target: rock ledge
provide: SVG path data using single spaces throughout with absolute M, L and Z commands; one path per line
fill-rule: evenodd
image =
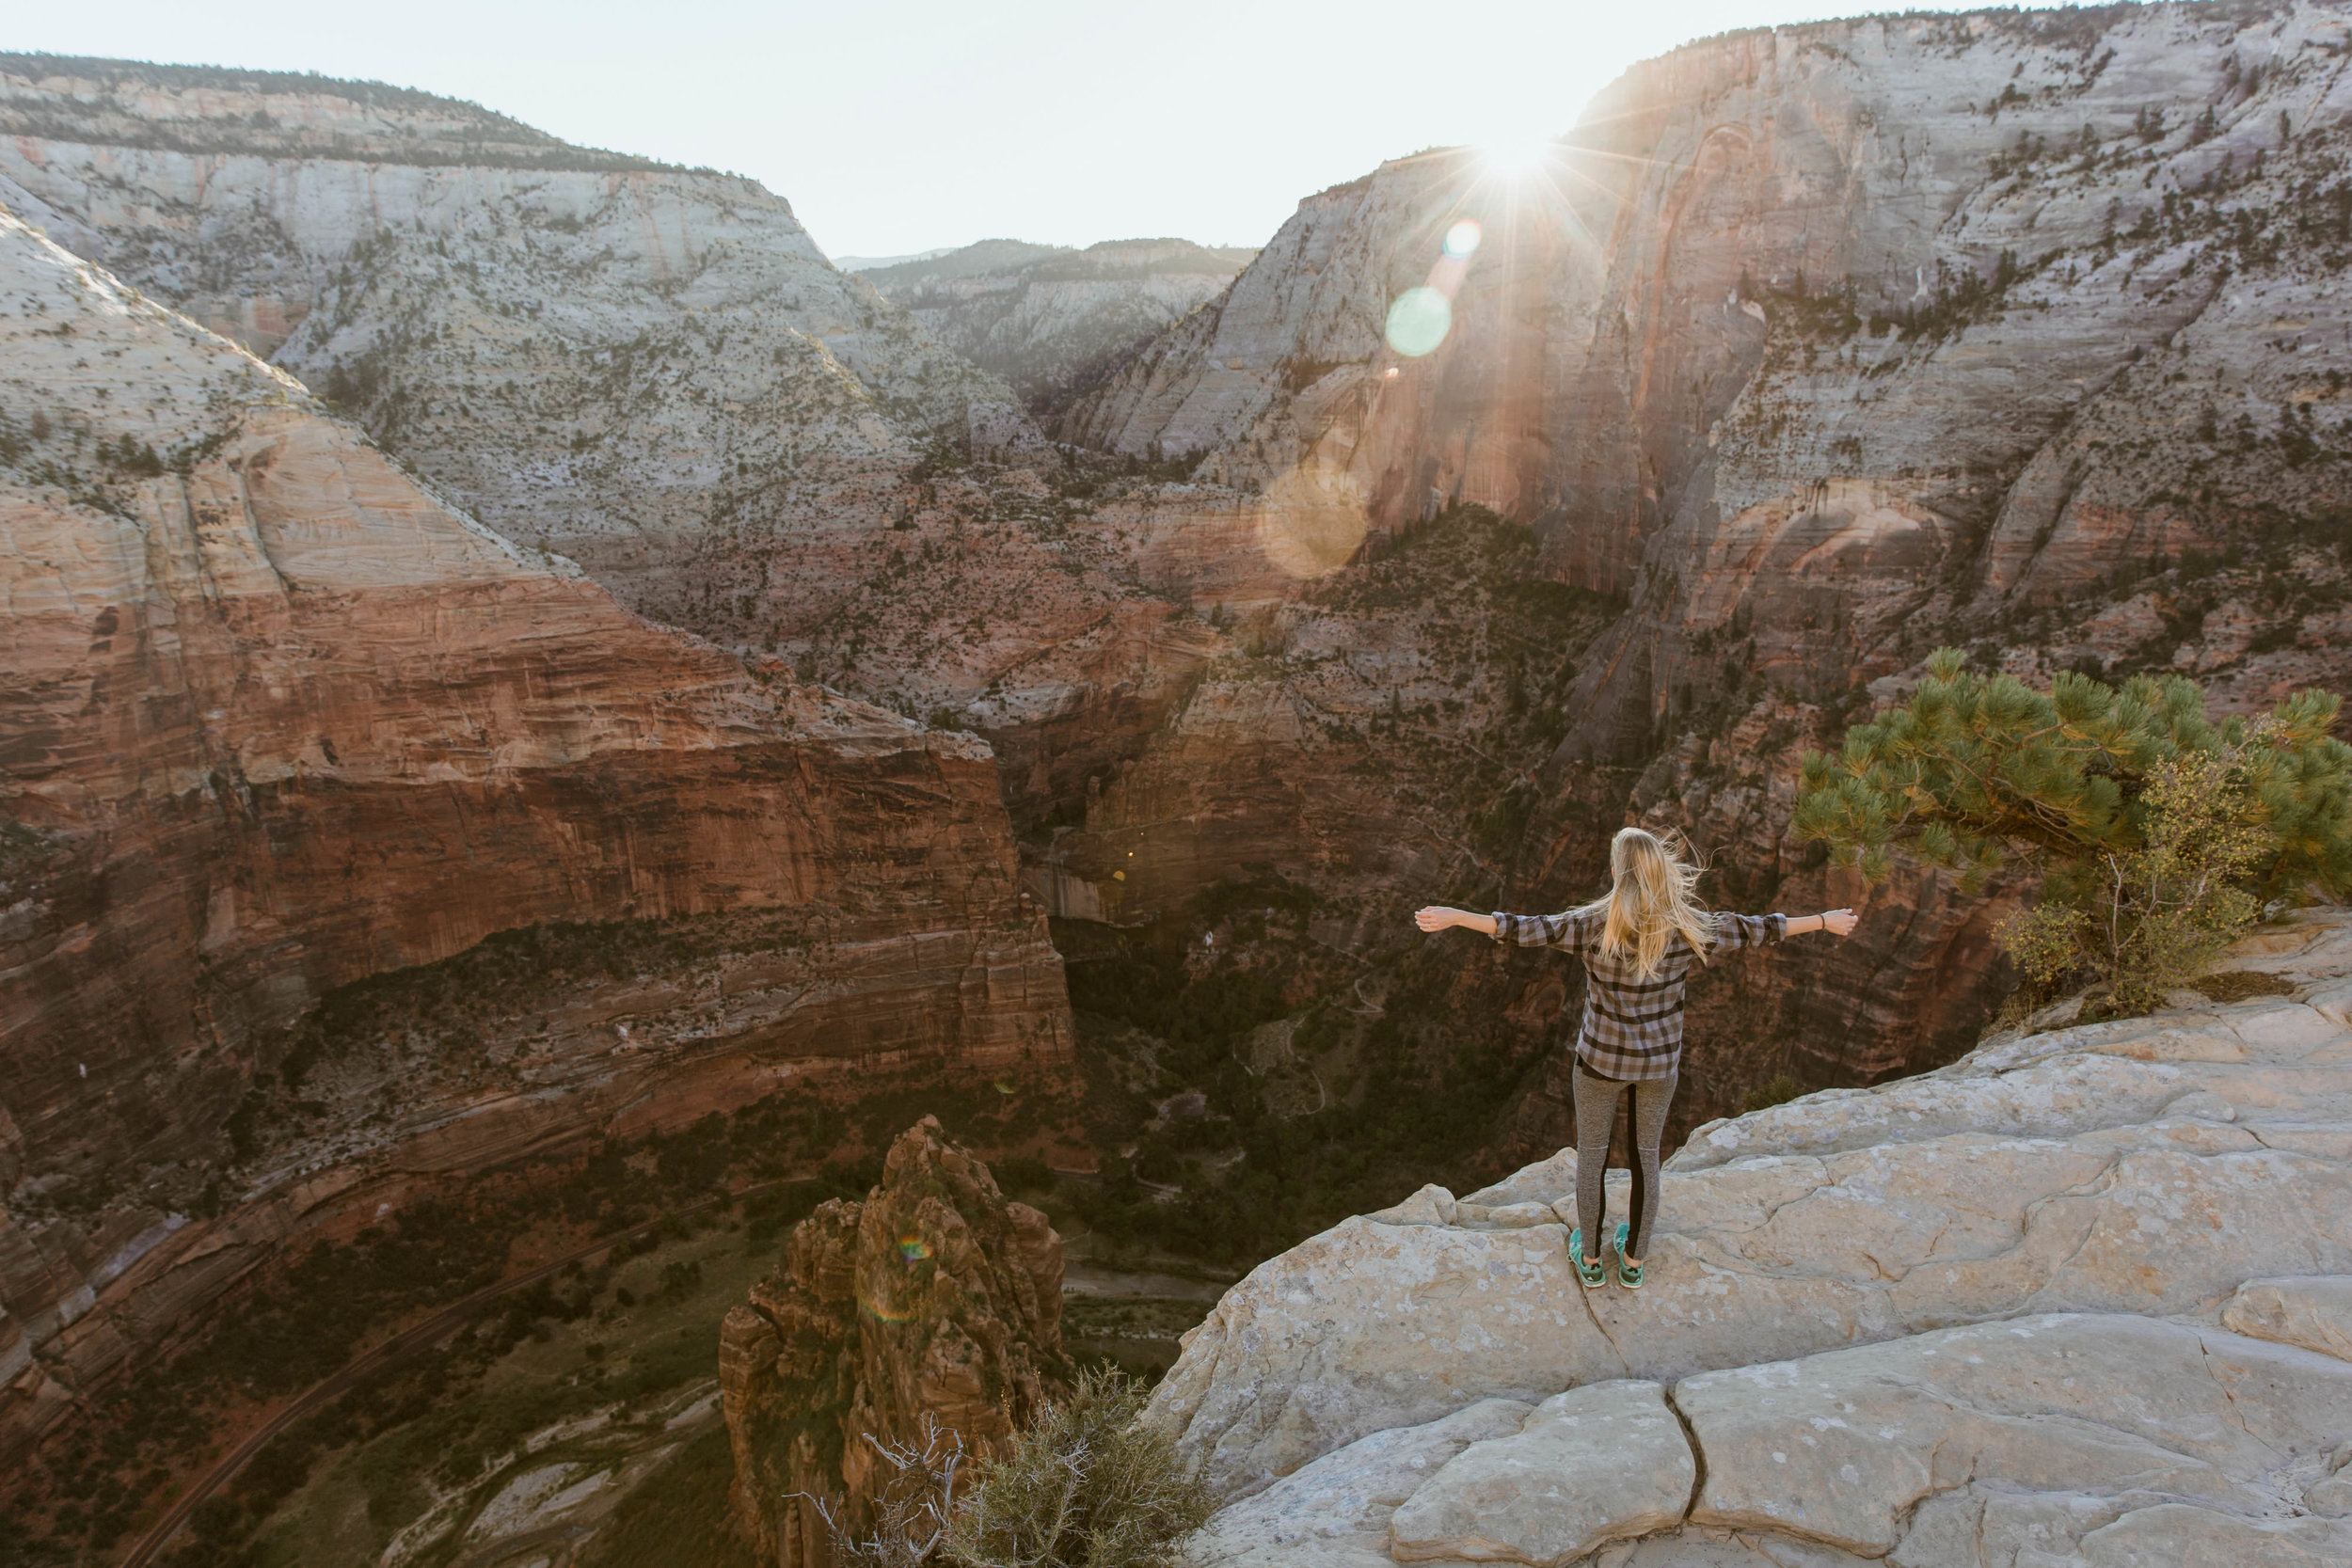
M 1666 1165 L 1661 1232 L 1645 1291 L 1581 1291 L 1565 1262 L 1565 1226 L 1545 1210 L 1573 1196 L 1575 1155 L 1567 1150 L 1466 1198 L 1428 1186 L 1388 1211 L 1348 1220 L 1259 1267 L 1191 1335 L 1151 1410 L 1232 1501 L 1193 1544 L 1203 1568 L 1329 1567 L 1410 1561 L 1766 1568 L 1768 1564 L 2342 1563 L 2352 1557 L 2352 913 L 2312 911 L 2248 939 L 2233 961 L 2284 976 L 2294 995 L 1989 1039 L 1949 1069 L 1870 1089 L 1829 1091 L 1701 1130 Z

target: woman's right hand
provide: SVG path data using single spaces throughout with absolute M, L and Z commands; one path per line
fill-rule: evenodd
M 1857 925 L 1857 917 L 1851 909 L 1840 909 L 1824 912 L 1820 917 L 1824 929 L 1836 936 L 1842 938 L 1850 934 Z

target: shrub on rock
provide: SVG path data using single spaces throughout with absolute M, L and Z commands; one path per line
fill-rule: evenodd
M 982 1466 L 949 1528 L 946 1555 L 964 1568 L 1155 1568 L 1173 1560 L 1178 1544 L 1206 1522 L 1215 1506 L 1198 1472 L 1180 1459 L 1168 1435 L 1136 1421 L 1146 1399 L 1141 1385 L 1107 1366 L 1084 1372 L 1071 1396 L 1049 1405 L 1003 1455 Z
M 2202 689 L 2187 678 L 2137 676 L 2117 688 L 2078 673 L 2061 673 L 2044 692 L 2010 675 L 1969 672 L 1959 650 L 1938 649 L 1912 699 L 1850 729 L 1839 754 L 1806 753 L 1792 831 L 1801 842 L 1820 841 L 1873 882 L 1884 877 L 1897 851 L 1961 871 L 1968 887 L 2014 850 L 2035 863 L 2044 876 L 2042 903 L 2002 927 L 2003 945 L 2044 990 L 2076 978 L 2106 984 L 2117 1010 L 2144 1010 L 2171 988 L 2192 983 L 2227 943 L 2259 917 L 2263 897 L 2312 882 L 2333 894 L 2352 886 L 2352 750 L 2330 735 L 2341 702 L 2316 689 L 2294 693 L 2253 721 L 2208 719 Z

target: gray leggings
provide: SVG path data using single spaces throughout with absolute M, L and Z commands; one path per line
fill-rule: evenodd
M 1588 1072 L 1580 1059 L 1573 1069 L 1573 1083 L 1578 1132 L 1578 1212 L 1587 1255 L 1600 1255 L 1605 1202 L 1604 1178 L 1620 1094 L 1631 1090 L 1634 1152 L 1629 1254 L 1646 1260 L 1659 1180 L 1660 1145 L 1679 1075 L 1633 1083 L 1609 1079 Z

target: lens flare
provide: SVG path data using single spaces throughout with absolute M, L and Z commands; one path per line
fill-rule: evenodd
M 905 1263 L 912 1265 L 927 1259 L 930 1255 L 930 1249 L 919 1233 L 910 1232 L 901 1235 L 898 1241 L 898 1247 Z
M 1466 218 L 1455 223 L 1447 230 L 1442 242 L 1442 250 L 1447 257 L 1465 260 L 1476 251 L 1483 236 L 1482 227 L 1474 220 Z
M 1452 309 L 1445 295 L 1434 287 L 1421 286 L 1407 290 L 1392 303 L 1386 320 L 1386 341 L 1395 352 L 1409 358 L 1427 355 L 1441 344 L 1451 329 Z

